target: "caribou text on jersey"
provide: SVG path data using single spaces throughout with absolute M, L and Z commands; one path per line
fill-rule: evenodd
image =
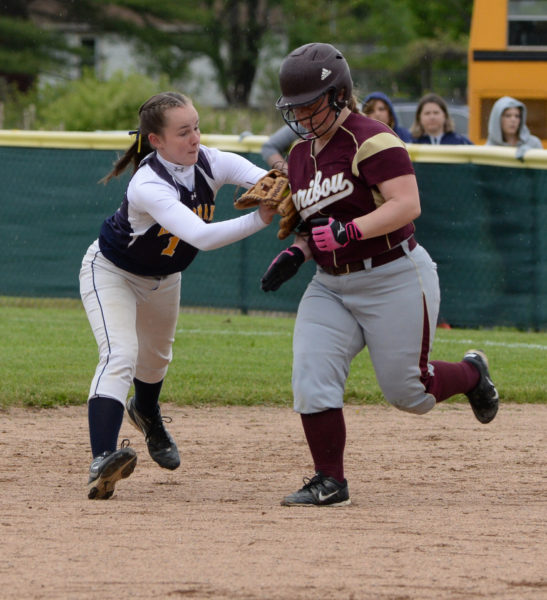
M 314 178 L 310 181 L 308 189 L 301 189 L 297 191 L 294 199 L 295 204 L 303 219 L 312 214 L 335 202 L 352 194 L 354 188 L 353 183 L 349 180 L 345 179 L 343 173 L 338 173 L 323 179 L 322 172 L 318 170 Z

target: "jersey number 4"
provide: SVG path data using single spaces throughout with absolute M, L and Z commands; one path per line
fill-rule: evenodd
M 178 237 L 171 235 L 169 231 L 161 227 L 158 233 L 158 237 L 165 235 L 169 235 L 168 243 L 166 247 L 162 250 L 161 254 L 171 257 L 174 255 L 176 248 L 180 241 Z

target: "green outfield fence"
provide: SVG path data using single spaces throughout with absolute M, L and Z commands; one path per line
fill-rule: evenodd
M 444 320 L 457 327 L 515 326 L 522 329 L 545 330 L 547 326 L 547 150 L 530 150 L 522 162 L 514 159 L 514 150 L 503 148 L 408 145 L 419 183 L 423 213 L 416 222 L 418 241 L 426 247 L 438 265 L 442 291 L 441 313 Z M 78 298 L 78 272 L 83 254 L 96 236 L 103 219 L 119 206 L 127 180 L 127 175 L 104 186 L 98 182 L 130 141 L 126 132 L 103 133 L 0 131 L 0 232 L 3 249 L 0 255 L 0 296 L 27 298 Z M 272 294 L 260 291 L 259 279 L 275 254 L 288 244 L 276 239 L 277 226 L 273 226 L 243 241 L 223 249 L 200 253 L 182 279 L 182 305 L 190 307 L 228 308 L 244 311 L 294 312 L 305 285 L 315 269 L 311 263 L 304 265 L 299 275 Z M 202 144 L 240 153 L 263 167 L 260 151 L 265 136 L 202 136 Z M 227 185 L 217 197 L 216 221 L 237 215 L 232 206 L 235 188 Z

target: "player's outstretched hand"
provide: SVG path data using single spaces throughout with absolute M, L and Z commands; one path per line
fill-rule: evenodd
M 293 245 L 279 253 L 274 259 L 261 279 L 261 286 L 263 291 L 276 291 L 286 281 L 295 275 L 300 267 L 305 261 L 305 256 L 303 251 L 298 247 Z
M 357 240 L 362 238 L 361 232 L 354 221 L 345 224 L 331 217 L 327 224 L 312 228 L 311 234 L 314 242 L 319 249 L 325 251 L 332 251 L 348 245 L 351 240 Z

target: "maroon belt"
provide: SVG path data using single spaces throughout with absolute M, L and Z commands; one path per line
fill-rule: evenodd
M 360 271 L 366 269 L 365 262 L 366 259 L 360 261 L 352 262 L 337 266 L 321 266 L 322 270 L 331 275 L 342 275 Z M 384 265 L 404 256 L 405 252 L 401 245 L 371 258 L 371 268 L 373 268 Z M 417 243 L 413 236 L 407 239 L 409 250 L 412 250 L 416 247 Z

